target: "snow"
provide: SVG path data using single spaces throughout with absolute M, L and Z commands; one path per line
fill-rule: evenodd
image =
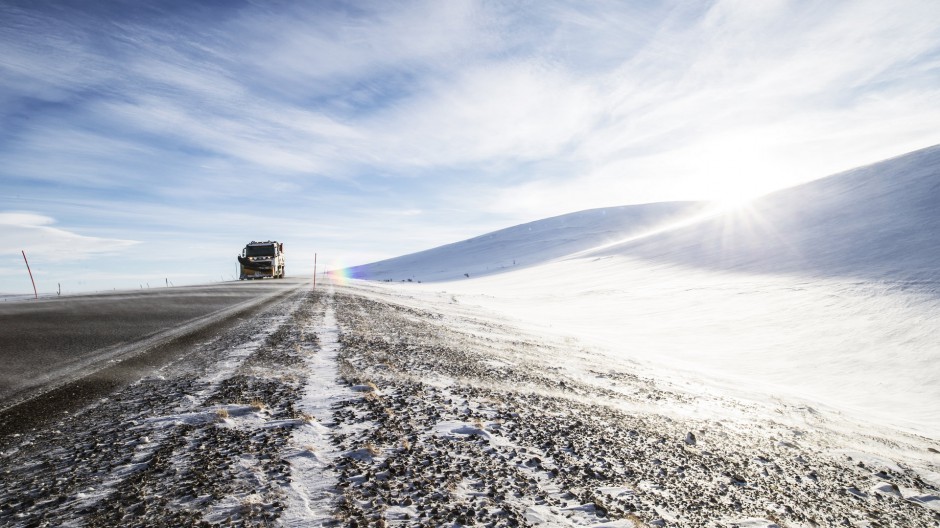
M 457 294 L 458 303 L 477 305 L 515 318 L 533 331 L 571 337 L 590 346 L 590 353 L 602 354 L 613 360 L 639 361 L 671 372 L 673 377 L 693 382 L 707 379 L 722 386 L 776 396 L 805 399 L 928 434 L 940 435 L 940 377 L 935 358 L 940 330 L 940 300 L 932 296 L 830 280 L 811 281 L 650 266 L 643 262 L 619 257 L 590 262 L 578 260 L 549 264 L 518 278 L 514 273 L 446 286 L 450 294 Z
M 306 360 L 309 373 L 303 398 L 297 408 L 312 418 L 308 422 L 295 429 L 291 439 L 296 451 L 289 458 L 291 465 L 291 486 L 288 492 L 288 507 L 284 512 L 280 522 L 284 526 L 299 526 L 328 525 L 333 521 L 330 513 L 334 508 L 337 478 L 330 466 L 339 454 L 330 441 L 333 430 L 325 425 L 331 418 L 331 407 L 334 403 L 354 396 L 351 388 L 337 384 L 336 356 L 338 352 L 338 330 L 332 308 L 327 306 L 327 311 L 317 325 L 311 324 L 307 330 L 319 337 L 320 347 L 318 351 L 309 350 Z
M 696 205 L 661 204 L 587 211 L 523 225 L 419 253 L 347 270 L 352 276 L 415 282 L 374 285 L 399 294 L 481 308 L 533 332 L 571 339 L 574 354 L 594 361 L 643 367 L 686 387 L 730 392 L 781 406 L 810 420 L 821 411 L 940 439 L 940 256 L 940 147 L 934 147 L 768 195 L 752 203 L 748 208 L 707 215 Z
M 777 524 L 765 519 L 760 519 L 748 518 L 730 523 L 737 528 L 779 528 Z
M 592 514 L 595 510 L 595 505 L 588 504 L 564 508 L 544 506 L 529 506 L 525 512 L 525 520 L 535 526 L 552 527 L 592 526 L 596 528 L 633 528 L 639 525 L 629 520 L 620 520 L 602 523 L 594 523 L 580 518 L 575 514 Z
M 627 207 L 616 207 L 588 210 L 515 226 L 471 239 L 416 253 L 348 269 L 348 276 L 362 279 L 395 281 L 406 280 L 438 281 L 475 277 L 527 267 L 601 246 L 613 244 L 654 230 L 671 223 L 700 214 L 705 208 L 704 204 L 693 202 L 670 202 Z
M 615 255 L 628 256 L 655 262 L 716 270 L 820 278 L 839 277 L 877 283 L 886 282 L 903 289 L 915 289 L 937 294 L 940 282 L 940 239 L 936 235 L 940 228 L 940 145 L 764 196 L 743 207 L 684 227 L 597 251 L 594 256 Z
M 483 424 L 474 424 L 456 421 L 449 421 L 445 420 L 438 423 L 434 429 L 437 435 L 445 438 L 454 439 L 474 435 L 481 437 L 487 440 L 490 444 L 500 446 L 508 446 L 513 445 L 509 441 L 487 430 Z
M 918 503 L 931 510 L 938 512 L 940 512 L 940 496 L 934 495 L 909 495 L 905 497 L 905 499 L 912 502 Z

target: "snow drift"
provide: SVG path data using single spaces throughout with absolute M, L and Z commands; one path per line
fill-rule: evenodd
M 796 273 L 805 275 L 854 277 L 873 280 L 937 281 L 940 272 L 940 145 L 767 195 L 742 208 L 713 217 L 698 223 L 598 251 L 594 255 L 616 254 L 699 267 L 762 273 Z
M 515 226 L 466 240 L 419 252 L 346 269 L 347 276 L 370 280 L 399 280 L 438 281 L 485 275 L 533 266 L 650 231 L 670 222 L 699 213 L 705 208 L 704 204 L 693 202 L 668 202 L 642 205 L 593 209 L 559 216 Z
M 767 195 L 739 209 L 708 214 L 707 204 L 692 202 L 669 202 L 588 210 L 527 223 L 436 248 L 346 269 L 349 277 L 373 280 L 441 281 L 492 274 L 540 264 L 565 257 L 622 255 L 659 262 L 734 271 L 852 277 L 874 280 L 936 282 L 940 272 L 940 166 L 940 145 Z
M 940 438 L 940 268 L 940 147 L 934 147 L 768 195 L 739 210 L 706 215 L 700 205 L 668 206 L 669 213 L 642 227 L 621 228 L 638 212 L 653 206 L 617 208 L 619 226 L 604 223 L 613 215 L 590 211 L 569 215 L 590 228 L 567 226 L 560 238 L 559 217 L 486 235 L 477 239 L 358 268 L 381 277 L 427 280 L 456 276 L 441 272 L 456 263 L 475 262 L 502 271 L 481 277 L 428 284 L 386 285 L 406 290 L 408 296 L 439 295 L 443 289 L 456 303 L 477 305 L 541 333 L 573 337 L 573 351 L 584 347 L 603 361 L 645 365 L 685 383 L 801 405 L 833 410 L 847 415 Z M 500 268 L 495 265 L 526 247 L 534 265 Z M 699 216 L 694 222 L 668 223 L 688 214 Z

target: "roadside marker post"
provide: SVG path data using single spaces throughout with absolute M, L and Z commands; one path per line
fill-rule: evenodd
M 313 289 L 317 288 L 316 287 L 316 283 L 317 265 L 317 253 L 315 253 L 314 265 L 313 284 Z
M 32 275 L 31 270 L 27 258 L 25 254 L 25 250 L 21 250 L 32 284 L 34 291 L 34 296 L 38 301 L 38 294 L 33 276 Z

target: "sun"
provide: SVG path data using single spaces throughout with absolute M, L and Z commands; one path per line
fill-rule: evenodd
M 752 185 L 743 184 L 740 182 L 727 182 L 725 185 L 715 186 L 712 189 L 710 201 L 716 213 L 729 213 L 748 209 L 756 198 L 762 194 L 755 189 Z
M 715 211 L 719 213 L 736 213 L 754 211 L 754 201 L 774 191 L 780 186 L 776 184 L 779 180 L 776 174 L 764 171 L 759 172 L 742 165 L 736 167 L 729 164 L 728 168 L 711 172 L 708 179 L 707 196 L 706 200 L 710 201 Z
M 748 209 L 757 196 L 755 193 L 729 193 L 721 196 L 714 200 L 715 208 L 722 212 L 733 212 Z
M 755 199 L 772 191 L 779 186 L 775 183 L 782 180 L 778 170 L 766 167 L 767 163 L 759 148 L 749 149 L 743 152 L 728 152 L 726 147 L 718 144 L 702 157 L 701 161 L 704 171 L 699 173 L 707 201 L 710 201 L 718 212 L 735 212 L 750 209 Z

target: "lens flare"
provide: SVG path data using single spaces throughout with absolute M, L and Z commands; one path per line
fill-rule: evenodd
M 347 284 L 350 279 L 354 278 L 351 273 L 349 267 L 346 267 L 339 263 L 337 266 L 327 271 L 327 276 L 337 284 L 343 285 Z
M 360 264 L 356 265 L 350 265 L 342 260 L 332 260 L 326 267 L 327 271 L 326 273 L 329 278 L 335 281 L 336 284 L 346 284 L 353 279 L 376 280 L 375 274 L 368 271 L 369 267 Z

